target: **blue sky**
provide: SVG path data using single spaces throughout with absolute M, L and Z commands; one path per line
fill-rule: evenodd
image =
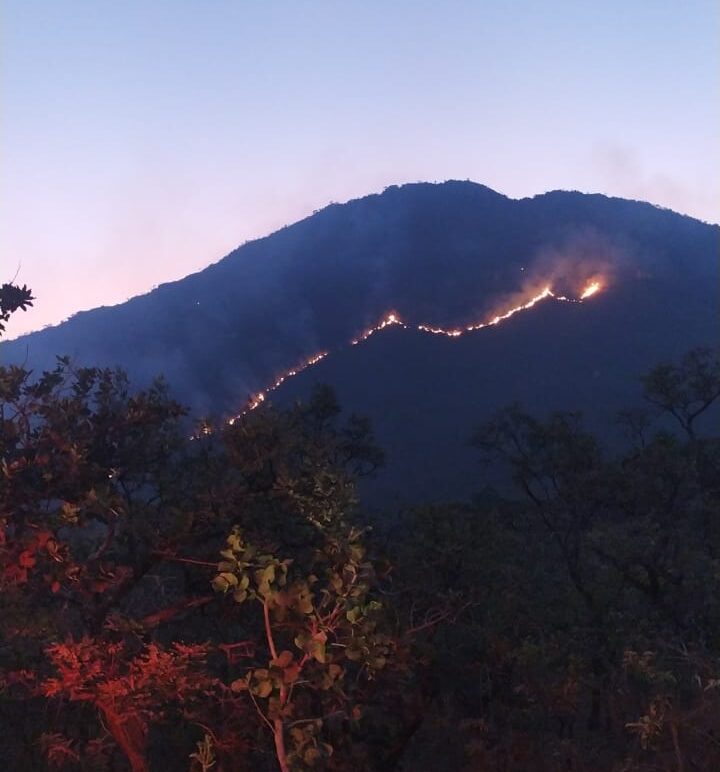
M 117 302 L 208 265 L 242 242 L 308 215 L 332 200 L 344 201 L 400 182 L 471 178 L 515 198 L 560 188 L 644 199 L 716 223 L 720 218 L 720 8 L 714 0 L 651 0 L 470 2 L 406 0 L 322 1 L 134 0 L 5 0 L 2 9 L 2 133 L 1 280 L 17 275 L 38 295 L 36 309 L 11 321 L 11 336 L 61 320 L 78 310 Z

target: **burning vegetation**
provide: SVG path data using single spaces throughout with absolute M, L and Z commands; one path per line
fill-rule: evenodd
M 604 288 L 603 279 L 594 277 L 583 285 L 577 298 L 556 294 L 550 285 L 545 286 L 541 291 L 533 295 L 528 299 L 491 318 L 487 321 L 458 328 L 447 329 L 420 323 L 414 325 L 404 322 L 397 311 L 390 311 L 374 326 L 367 329 L 350 341 L 350 345 L 354 346 L 364 342 L 376 333 L 393 326 L 398 326 L 404 329 L 416 329 L 422 332 L 454 338 L 460 337 L 464 334 L 500 324 L 521 311 L 528 310 L 544 300 L 551 299 L 559 302 L 578 303 L 593 296 Z M 269 394 L 277 389 L 286 381 L 316 364 L 328 356 L 330 352 L 324 351 L 318 353 L 283 373 L 267 388 L 251 396 L 245 409 L 240 415 L 243 415 L 255 409 L 265 402 Z M 233 424 L 239 416 L 234 416 L 228 423 Z

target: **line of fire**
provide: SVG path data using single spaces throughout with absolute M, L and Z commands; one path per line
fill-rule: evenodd
M 576 298 L 556 294 L 549 285 L 526 301 L 490 318 L 488 321 L 469 325 L 463 328 L 446 329 L 422 323 L 412 325 L 404 322 L 399 314 L 395 311 L 388 312 L 375 326 L 367 329 L 357 337 L 350 341 L 350 345 L 358 345 L 377 333 L 394 325 L 405 329 L 415 328 L 421 332 L 453 338 L 500 324 L 520 312 L 530 309 L 542 301 L 550 299 L 559 302 L 580 303 L 600 292 L 605 286 L 602 278 L 592 278 L 584 285 Z M 306 370 L 329 356 L 330 352 L 322 351 L 281 374 L 271 385 L 251 397 L 245 409 L 238 415 L 228 421 L 232 424 L 241 416 L 257 408 L 265 402 L 269 394 L 279 388 L 284 382 Z

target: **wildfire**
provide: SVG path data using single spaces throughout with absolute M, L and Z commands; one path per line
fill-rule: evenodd
M 441 328 L 436 328 L 421 324 L 417 325 L 417 329 L 424 332 L 437 335 L 440 334 L 445 335 L 451 337 L 458 337 L 463 334 L 463 330 L 458 329 L 450 330 L 445 330 Z
M 555 298 L 559 300 L 560 298 L 555 296 L 548 285 L 538 294 L 525 303 L 512 308 L 503 314 L 496 316 L 487 322 L 466 327 L 465 331 L 469 332 L 485 328 L 486 327 L 496 325 L 509 318 L 520 311 L 530 309 L 539 302 L 549 297 Z
M 330 352 L 324 351 L 314 355 L 298 365 L 279 376 L 276 381 L 264 390 L 257 393 L 250 397 L 246 409 L 237 416 L 232 417 L 228 422 L 231 426 L 241 416 L 255 409 L 265 402 L 269 394 L 278 388 L 288 379 L 297 375 L 306 369 L 316 364 L 327 356 Z
M 470 325 L 462 329 L 446 329 L 437 327 L 433 327 L 423 324 L 417 325 L 417 329 L 423 332 L 454 338 L 458 337 L 468 332 L 472 332 L 499 324 L 519 312 L 531 308 L 541 301 L 547 298 L 552 298 L 555 300 L 565 302 L 579 302 L 577 300 L 554 294 L 548 285 L 543 290 L 526 302 L 520 305 L 516 306 L 501 314 L 495 316 L 486 322 Z
M 598 280 L 593 280 L 584 288 L 580 296 L 580 301 L 590 297 L 598 292 L 602 289 L 602 283 Z
M 398 314 L 394 312 L 390 312 L 374 327 L 367 329 L 358 337 L 351 341 L 351 345 L 356 345 L 366 340 L 375 333 L 393 325 L 399 325 L 406 329 L 407 325 L 402 322 Z
M 418 324 L 413 326 L 421 332 L 455 338 L 467 333 L 476 331 L 499 324 L 520 312 L 531 308 L 543 300 L 550 299 L 560 302 L 578 303 L 594 295 L 603 289 L 603 282 L 598 279 L 593 279 L 584 288 L 577 299 L 555 294 L 549 285 L 525 302 L 491 318 L 487 321 L 470 325 L 463 328 L 446 329 L 425 324 Z M 278 388 L 287 380 L 319 362 L 330 354 L 326 351 L 314 355 L 300 364 L 280 375 L 274 383 L 251 397 L 245 410 L 239 415 L 243 415 L 255 409 L 265 402 L 269 394 Z M 397 312 L 393 311 L 386 314 L 376 326 L 369 328 L 357 337 L 350 341 L 350 345 L 357 345 L 365 341 L 374 334 L 396 324 L 405 330 L 411 327 L 403 321 Z M 238 416 L 229 420 L 230 424 L 234 423 Z

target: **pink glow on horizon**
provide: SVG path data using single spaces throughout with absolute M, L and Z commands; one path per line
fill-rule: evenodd
M 707 0 L 692 0 L 692 13 L 683 5 L 650 2 L 591 4 L 461 4 L 450 13 L 440 4 L 377 3 L 315 5 L 170 2 L 88 5 L 62 0 L 41 4 L 8 0 L 3 15 L 3 196 L 0 211 L 0 280 L 18 279 L 32 287 L 38 299 L 35 308 L 10 320 L 8 338 L 58 322 L 81 309 L 113 304 L 208 266 L 247 239 L 261 237 L 334 201 L 344 201 L 407 182 L 470 178 L 516 199 L 562 188 L 642 199 L 713 222 L 718 221 L 720 147 L 716 140 L 720 102 L 708 98 L 720 85 L 720 51 L 714 38 L 718 10 Z

